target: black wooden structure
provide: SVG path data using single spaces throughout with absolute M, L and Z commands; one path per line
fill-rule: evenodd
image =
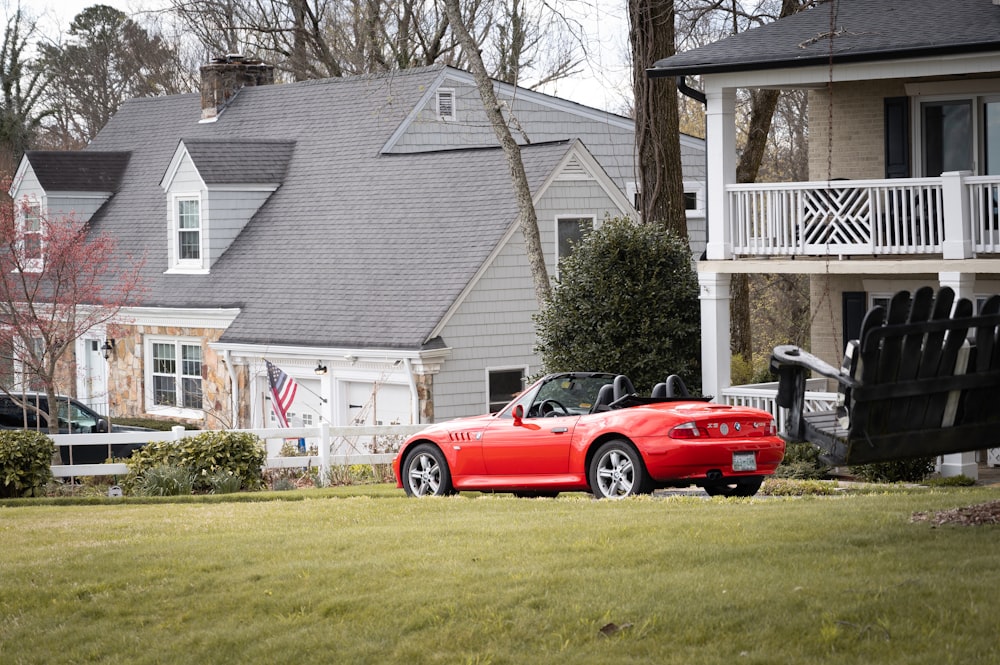
M 912 295 L 904 290 L 893 295 L 887 311 L 880 306 L 867 311 L 858 340 L 849 342 L 841 369 L 834 367 L 795 346 L 778 346 L 772 352 L 771 367 L 779 376 L 778 406 L 789 408 L 783 437 L 790 441 L 808 441 L 821 448 L 825 462 L 835 465 L 861 464 L 1000 447 L 1000 294 L 990 297 L 976 316 L 972 302 L 964 298 L 956 300 L 952 289 L 923 287 Z M 804 395 L 809 372 L 835 380 L 840 388 L 837 409 L 806 412 Z

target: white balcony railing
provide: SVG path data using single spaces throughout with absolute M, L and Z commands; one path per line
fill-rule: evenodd
M 777 406 L 776 399 L 778 386 L 777 382 L 764 383 L 734 386 L 721 390 L 717 402 L 737 406 L 743 406 L 761 409 L 774 415 L 779 432 L 785 430 L 786 409 Z M 806 380 L 805 406 L 807 411 L 822 411 L 835 409 L 838 393 L 827 391 L 826 379 L 820 378 L 812 378 Z
M 729 231 L 734 254 L 738 256 L 788 256 L 911 255 L 944 254 L 944 240 L 961 241 L 967 239 L 973 251 L 979 253 L 1000 252 L 998 201 L 1000 197 L 1000 176 L 974 177 L 962 174 L 960 181 L 969 202 L 968 206 L 945 207 L 944 178 L 933 178 L 729 185 L 726 189 L 730 205 Z M 946 239 L 946 232 L 964 237 Z

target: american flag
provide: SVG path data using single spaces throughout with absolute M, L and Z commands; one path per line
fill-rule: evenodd
M 272 406 L 276 417 L 282 427 L 288 427 L 287 412 L 294 401 L 297 390 L 297 383 L 283 371 L 268 361 L 265 361 L 267 366 L 268 378 L 272 401 Z

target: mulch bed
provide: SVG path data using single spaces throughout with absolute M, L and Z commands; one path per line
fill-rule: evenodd
M 1000 524 L 1000 500 L 995 500 L 986 503 L 935 512 L 916 512 L 911 517 L 911 522 L 928 522 L 933 526 L 948 524 L 953 524 L 969 526 Z

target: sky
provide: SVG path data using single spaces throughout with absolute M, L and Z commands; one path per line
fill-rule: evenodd
M 568 19 L 579 24 L 588 53 L 588 59 L 582 67 L 583 71 L 570 79 L 546 86 L 540 91 L 587 105 L 619 113 L 625 112 L 630 91 L 629 81 L 631 76 L 627 59 L 628 45 L 628 30 L 626 14 L 627 0 L 563 0 Z M 164 6 L 162 0 L 28 0 L 21 5 L 41 16 L 42 27 L 46 34 L 54 34 L 56 30 L 66 31 L 73 17 L 84 9 L 95 4 L 106 4 L 122 10 L 131 15 L 143 8 L 152 9 Z M 16 0 L 0 0 L 8 7 L 16 5 Z

